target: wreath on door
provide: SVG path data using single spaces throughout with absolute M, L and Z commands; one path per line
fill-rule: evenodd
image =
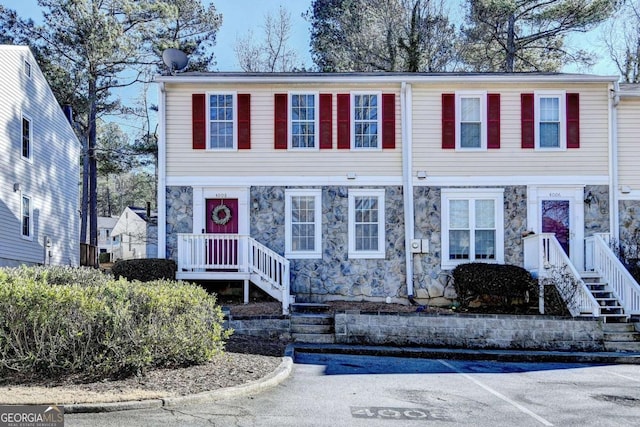
M 225 204 L 220 204 L 214 208 L 211 214 L 212 219 L 215 224 L 220 225 L 226 225 L 230 221 L 232 216 L 231 211 Z

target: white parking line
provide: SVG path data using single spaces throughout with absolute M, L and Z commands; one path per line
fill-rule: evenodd
M 638 382 L 640 382 L 640 379 L 638 379 L 620 374 L 617 373 L 612 371 L 605 371 L 606 373 L 617 376 L 623 378 L 633 381 Z
M 522 412 L 530 416 L 542 424 L 546 426 L 553 426 L 553 424 L 542 417 L 536 414 L 523 406 L 503 395 L 497 391 L 479 381 L 470 375 L 468 375 L 449 363 L 443 360 L 437 360 L 442 364 L 473 382 L 490 393 L 515 407 Z

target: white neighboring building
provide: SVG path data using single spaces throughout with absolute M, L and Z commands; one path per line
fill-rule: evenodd
M 106 253 L 113 254 L 114 248 L 119 247 L 119 238 L 113 237 L 113 230 L 118 221 L 118 217 L 98 217 L 97 221 L 98 229 L 98 246 L 99 254 Z M 112 255 L 111 259 L 113 259 Z
M 153 258 L 157 258 L 157 212 L 153 212 L 148 209 L 135 207 L 127 207 L 120 216 L 111 233 L 112 238 L 119 242 L 119 245 L 115 244 L 113 248 L 113 260 L 126 259 Z
M 78 182 L 80 174 L 79 161 L 81 145 L 28 47 L 0 45 L 0 153 L 0 258 L 0 266 L 17 266 L 22 264 L 67 265 L 79 265 L 79 197 Z

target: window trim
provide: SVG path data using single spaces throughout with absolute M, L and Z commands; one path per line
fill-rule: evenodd
M 319 100 L 320 94 L 316 91 L 293 91 L 287 93 L 287 146 L 288 150 L 316 151 L 319 150 L 320 126 L 320 118 L 319 114 L 320 104 Z M 293 115 L 292 110 L 293 106 L 292 97 L 296 95 L 314 95 L 314 101 L 314 146 L 312 147 L 293 147 L 293 136 L 292 132 L 293 128 Z
M 238 151 L 238 110 L 237 91 L 210 91 L 206 93 L 205 117 L 206 125 L 206 142 L 205 151 Z M 211 147 L 211 104 L 210 102 L 211 96 L 221 96 L 232 95 L 232 120 L 233 142 L 233 147 L 223 148 L 215 148 Z
M 475 188 L 471 189 L 467 188 L 461 189 L 453 188 L 441 189 L 441 207 L 442 211 L 441 224 L 441 240 L 442 244 L 441 251 L 442 255 L 441 260 L 441 268 L 444 270 L 450 270 L 461 264 L 475 262 L 498 264 L 504 264 L 504 241 L 505 237 L 504 228 L 504 188 Z M 449 200 L 494 200 L 495 206 L 496 253 L 495 259 L 467 259 L 453 260 L 449 259 L 449 245 L 450 217 Z M 475 246 L 475 240 L 470 238 L 470 249 Z M 470 223 L 470 231 L 476 231 L 475 227 L 472 228 Z
M 318 259 L 322 258 L 322 189 L 285 189 L 285 257 L 293 259 Z M 292 198 L 297 196 L 308 197 L 314 197 L 315 201 L 314 212 L 314 222 L 315 228 L 314 232 L 315 246 L 314 251 L 294 251 L 292 241 L 292 217 L 291 213 L 292 203 Z
M 385 215 L 385 189 L 349 189 L 348 194 L 348 257 L 351 259 L 384 259 L 386 256 L 386 241 L 385 230 L 386 226 Z M 357 250 L 355 245 L 356 241 L 355 236 L 355 230 L 356 226 L 355 219 L 355 201 L 356 197 L 378 197 L 378 251 L 369 251 Z
M 544 151 L 567 151 L 566 114 L 566 91 L 534 91 L 534 146 L 535 150 Z M 540 147 L 540 121 L 541 111 L 540 102 L 541 98 L 557 98 L 559 101 L 559 109 L 558 113 L 559 123 L 559 147 Z
M 455 92 L 455 151 L 486 151 L 488 143 L 487 132 L 488 127 L 487 106 L 487 91 L 462 91 L 460 92 Z M 462 127 L 462 98 L 475 98 L 479 99 L 480 109 L 480 147 L 461 147 Z
M 382 151 L 382 135 L 383 137 L 382 127 L 383 123 L 382 118 L 383 111 L 382 110 L 382 91 L 352 91 L 350 94 L 350 135 L 351 145 L 350 149 L 353 151 Z M 355 132 L 356 124 L 356 119 L 355 110 L 356 106 L 355 97 L 362 95 L 375 95 L 377 98 L 377 147 L 356 147 L 356 136 Z
M 29 162 L 33 162 L 33 121 L 27 114 L 22 114 L 20 124 L 20 154 L 22 159 Z M 29 124 L 29 130 L 28 147 L 29 155 L 24 157 L 24 128 L 23 124 L 26 120 Z
M 34 237 L 33 208 L 33 201 L 32 197 L 26 194 L 21 192 L 20 195 L 20 234 L 22 239 L 30 241 L 33 241 Z M 29 234 L 24 234 L 24 218 L 23 205 L 25 199 L 28 200 L 29 206 L 28 218 L 29 220 Z

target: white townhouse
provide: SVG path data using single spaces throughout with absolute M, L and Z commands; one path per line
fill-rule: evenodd
M 282 301 L 285 312 L 291 295 L 299 301 L 362 300 L 448 304 L 456 297 L 448 275 L 457 264 L 471 262 L 505 263 L 522 266 L 543 278 L 552 266 L 567 267 L 582 285 L 576 314 L 604 316 L 622 313 L 603 310 L 582 280 L 585 275 L 604 274 L 602 264 L 611 261 L 611 253 L 602 254 L 607 240 L 636 225 L 620 223 L 617 148 L 619 114 L 617 77 L 550 73 L 505 74 L 499 73 L 335 73 L 252 74 L 248 73 L 187 73 L 158 77 L 160 93 L 159 194 L 159 255 L 178 261 L 178 278 L 197 280 L 235 279 L 253 283 Z M 640 288 L 626 279 L 602 278 L 623 283 L 618 291 L 626 317 L 640 313 Z
M 35 265 L 79 265 L 79 161 L 81 145 L 28 47 L 1 45 L 0 50 L 0 149 L 2 155 L 0 159 L 0 266 Z

